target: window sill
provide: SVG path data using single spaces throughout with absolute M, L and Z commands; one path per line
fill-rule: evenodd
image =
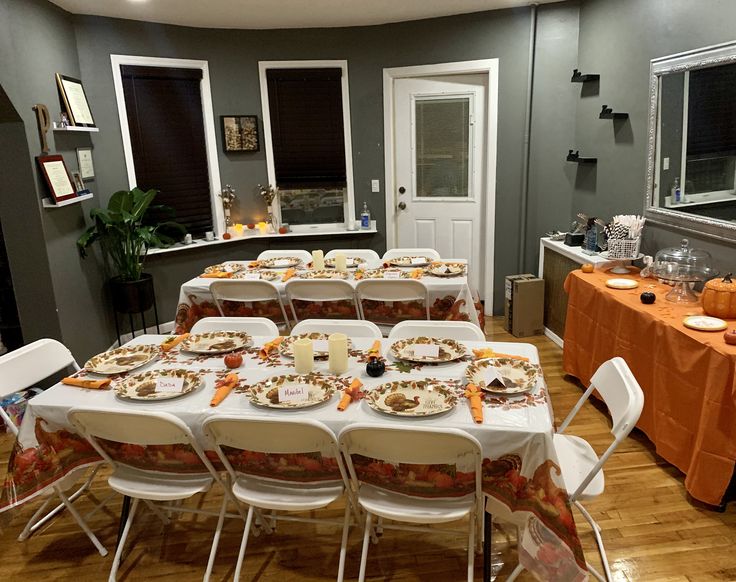
M 371 234 L 377 233 L 376 225 L 375 221 L 371 221 L 371 229 L 348 230 L 343 226 L 335 226 L 329 230 L 316 229 L 279 234 L 275 233 L 261 234 L 256 231 L 247 231 L 255 234 L 245 234 L 241 237 L 233 237 L 226 240 L 221 238 L 217 238 L 212 241 L 200 240 L 195 240 L 190 244 L 178 243 L 170 247 L 160 249 L 158 248 L 149 250 L 148 256 L 203 248 L 218 245 L 244 242 L 250 240 L 270 239 L 275 238 L 281 239 L 290 238 L 319 237 Z

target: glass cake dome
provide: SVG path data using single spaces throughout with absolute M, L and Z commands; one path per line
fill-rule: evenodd
M 690 284 L 708 280 L 715 274 L 711 266 L 712 260 L 709 252 L 699 249 L 690 248 L 688 239 L 682 239 L 680 247 L 672 247 L 663 249 L 657 252 L 652 267 L 653 274 L 663 282 L 674 285 L 673 289 L 666 296 L 667 300 L 679 303 L 693 303 L 698 302 L 698 298 L 693 292 Z

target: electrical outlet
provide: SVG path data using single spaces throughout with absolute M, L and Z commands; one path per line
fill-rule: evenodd
M 380 192 L 380 180 L 376 179 L 372 179 L 371 182 L 371 191 L 374 193 Z

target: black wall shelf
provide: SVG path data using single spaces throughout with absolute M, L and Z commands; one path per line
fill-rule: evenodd
M 628 119 L 629 115 L 628 113 L 620 112 L 614 112 L 611 107 L 610 109 L 607 105 L 603 105 L 601 111 L 599 115 L 599 119 L 606 119 L 621 120 Z
M 572 149 L 567 152 L 566 161 L 581 164 L 597 164 L 597 158 L 589 157 L 580 157 L 579 150 L 574 151 L 574 153 Z
M 600 78 L 600 74 L 585 74 L 581 73 L 578 69 L 574 69 L 571 79 L 571 82 L 576 83 L 597 82 Z

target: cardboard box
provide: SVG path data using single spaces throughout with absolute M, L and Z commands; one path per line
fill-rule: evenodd
M 504 313 L 505 319 L 504 328 L 513 335 L 520 338 L 543 334 L 544 326 L 543 322 L 544 314 L 544 280 L 531 274 L 510 275 L 505 278 L 505 292 Z

